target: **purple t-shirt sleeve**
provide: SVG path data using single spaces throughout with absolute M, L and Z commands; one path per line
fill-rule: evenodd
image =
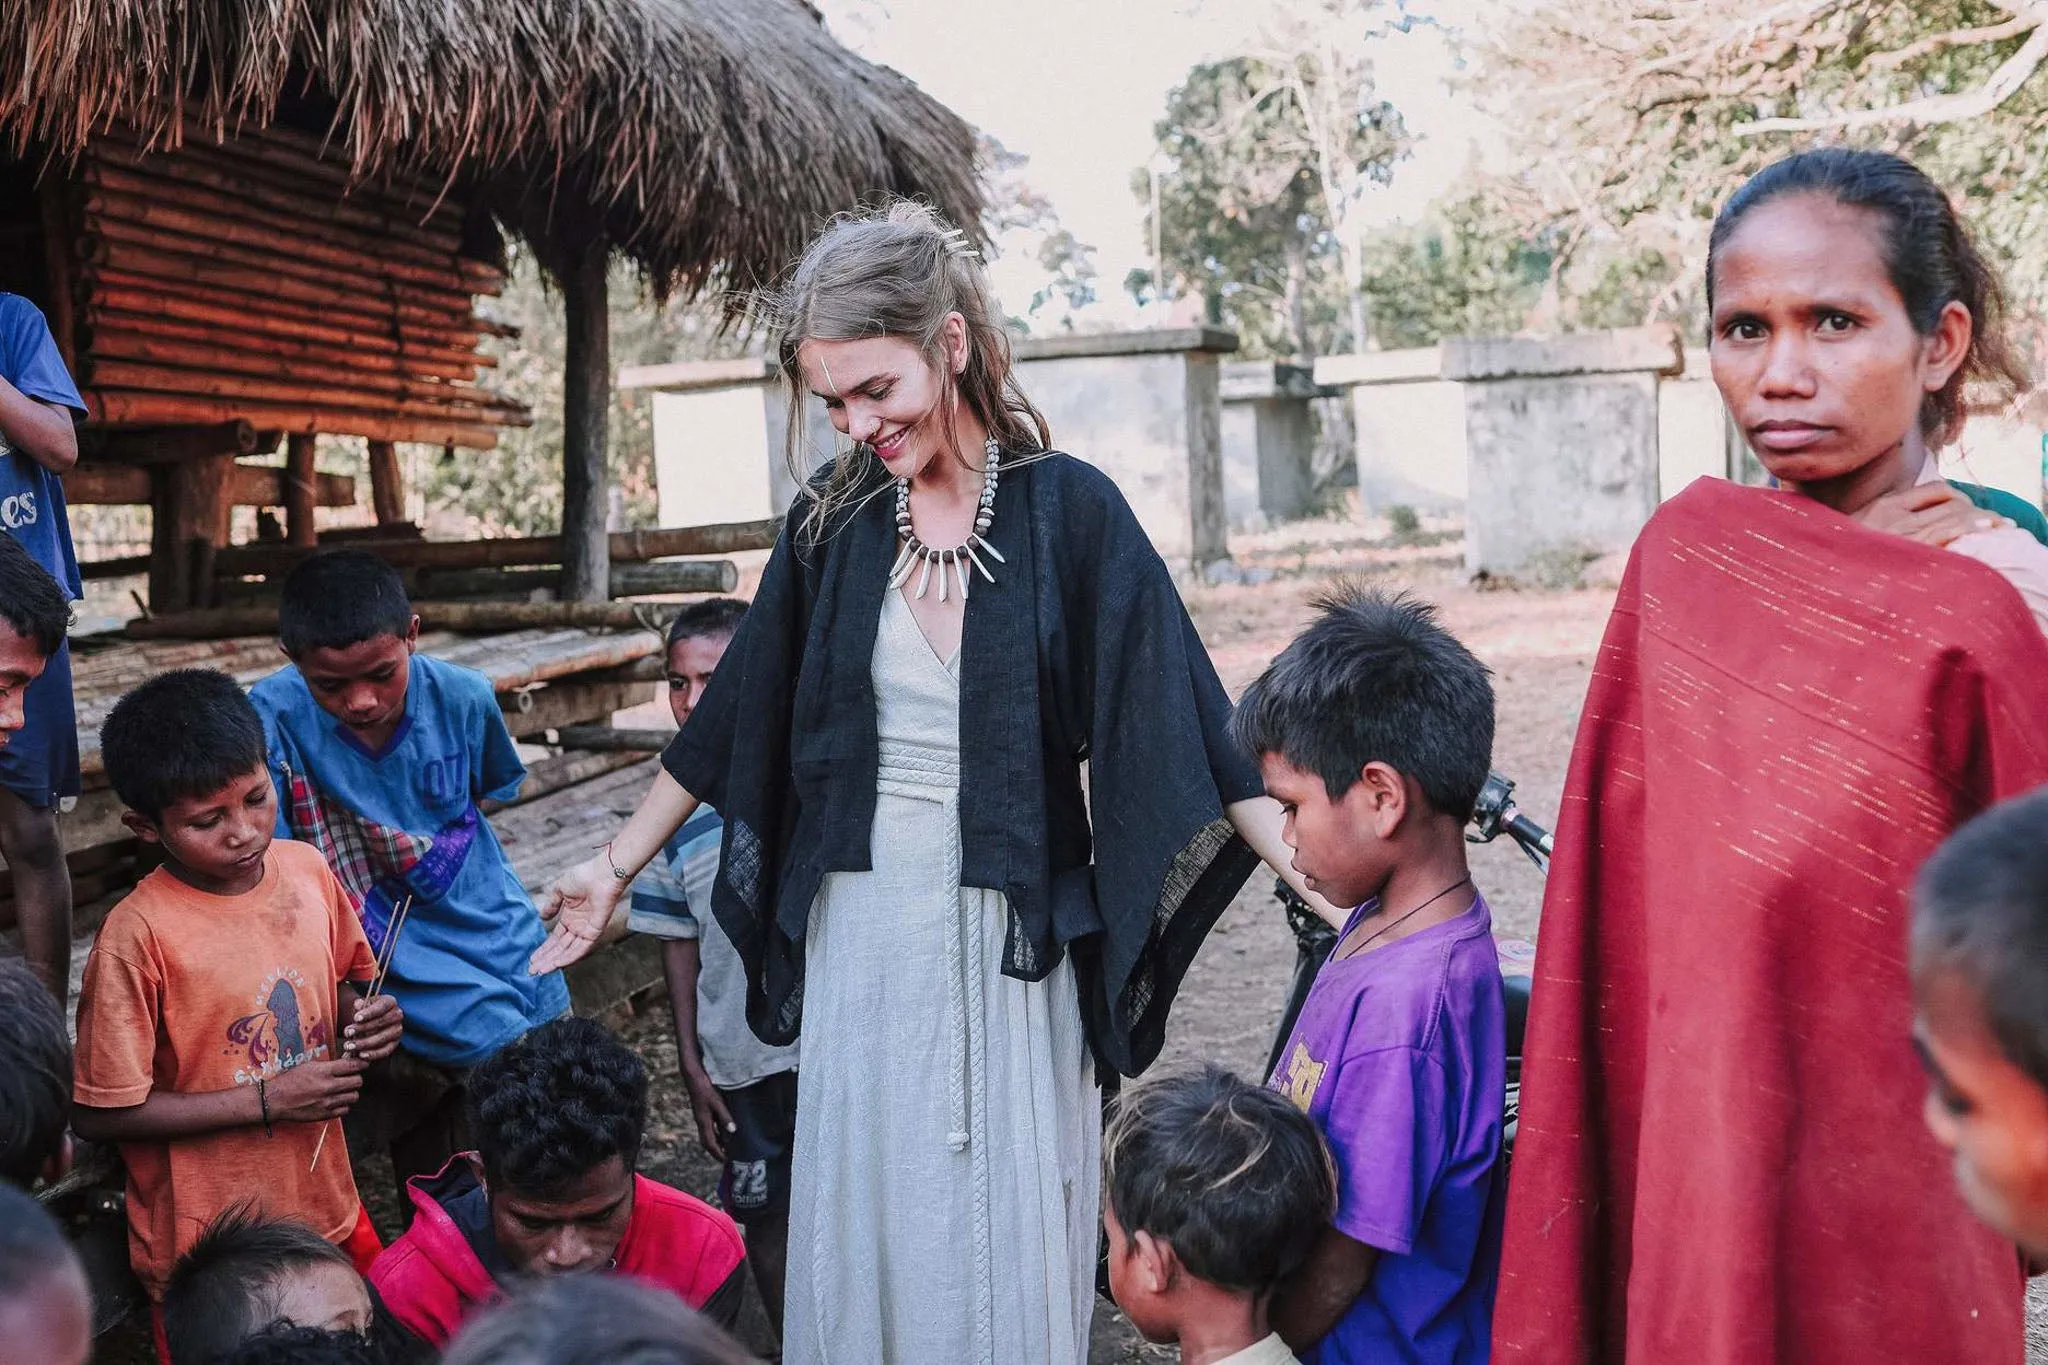
M 1390 1047 L 1344 1058 L 1330 1084 L 1325 1131 L 1338 1168 L 1339 1198 L 1333 1227 L 1356 1241 L 1396 1255 L 1411 1254 L 1419 1237 L 1429 1197 L 1438 1182 L 1443 1158 L 1450 1146 L 1444 1107 L 1450 1089 L 1442 1065 L 1427 1053 L 1411 1047 Z

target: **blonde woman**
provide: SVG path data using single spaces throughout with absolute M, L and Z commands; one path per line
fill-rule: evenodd
M 1225 731 L 1230 705 L 1163 565 L 1112 482 L 1087 464 L 1051 450 L 1046 423 L 1019 390 L 981 267 L 961 235 L 920 206 L 835 222 L 808 251 L 783 298 L 780 362 L 796 406 L 815 393 L 851 442 L 791 513 L 750 612 L 645 800 L 607 848 L 563 877 L 550 895 L 560 920 L 535 969 L 579 957 L 609 923 L 628 880 L 702 800 L 722 811 L 725 841 L 712 907 L 749 967 L 749 1023 L 771 1044 L 803 1034 L 785 1316 L 785 1361 L 1085 1362 L 1098 1247 L 1099 1068 L 1135 1076 L 1157 1056 L 1171 999 L 1203 936 L 1261 856 L 1287 869 L 1280 811 Z

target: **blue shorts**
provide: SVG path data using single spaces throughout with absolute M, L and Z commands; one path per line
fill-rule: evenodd
M 70 649 L 67 640 L 48 661 L 42 675 L 30 685 L 24 697 L 25 725 L 0 748 L 0 786 L 35 809 L 49 809 L 62 799 L 76 797 L 80 791 L 80 766 Z

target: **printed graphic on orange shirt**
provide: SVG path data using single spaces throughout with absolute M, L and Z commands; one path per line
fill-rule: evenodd
M 1303 1042 L 1297 1041 L 1274 1087 L 1304 1112 L 1308 1111 L 1327 1068 L 1327 1064 L 1315 1061 Z
M 235 1067 L 234 1083 L 246 1086 L 330 1053 L 330 1025 L 324 1018 L 311 1017 L 302 1005 L 302 994 L 307 988 L 303 974 L 287 967 L 268 974 L 256 994 L 254 1011 L 234 1021 L 227 1030 L 227 1054 L 240 1054 L 246 1064 Z

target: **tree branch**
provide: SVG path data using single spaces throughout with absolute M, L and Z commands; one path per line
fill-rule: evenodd
M 1877 69 L 1895 69 L 1951 47 L 1981 45 L 1999 42 L 2034 30 L 2042 25 L 2046 16 L 2036 12 L 2023 12 L 2012 19 L 2000 24 L 1933 34 L 1896 51 L 1878 54 L 1869 58 L 1867 64 Z
M 1979 117 L 1998 108 L 2024 85 L 2048 56 L 2048 29 L 2038 15 L 2028 41 L 1994 71 L 1981 87 L 1967 93 L 1912 100 L 1897 105 L 1810 118 L 1793 117 L 1771 118 L 1733 125 L 1732 131 L 1740 136 L 1751 137 L 1769 133 L 1789 133 L 1859 128 L 1888 123 L 1955 123 Z

